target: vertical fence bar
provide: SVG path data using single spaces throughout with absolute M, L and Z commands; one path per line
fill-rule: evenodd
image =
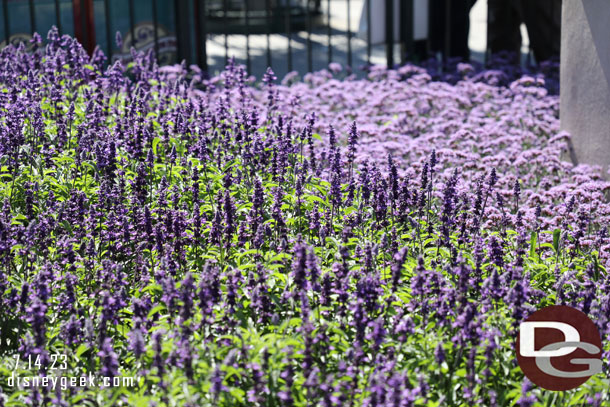
M 95 48 L 95 31 L 93 11 L 93 0 L 72 0 L 75 36 L 76 38 L 87 51 L 90 56 Z
M 556 7 L 555 1 L 551 0 L 550 8 L 551 8 L 550 18 L 551 20 L 551 42 L 552 54 L 551 52 L 552 57 L 557 57 L 560 55 L 555 55 L 555 51 L 554 47 L 557 34 L 555 29 L 557 26 L 555 17 Z M 528 46 L 528 54 L 532 52 L 531 39 Z M 561 12 L 561 7 L 559 7 L 559 25 L 562 19 Z M 543 61 L 535 61 L 539 63 Z
M 110 22 L 111 20 L 109 0 L 104 0 L 105 25 L 106 29 L 107 52 L 109 62 L 113 61 L 112 60 L 113 52 L 112 39 L 111 26 Z
M 31 31 L 32 33 L 36 32 L 36 24 L 34 2 L 33 0 L 29 0 L 29 15 L 30 19 Z
M 129 17 L 130 31 L 132 43 L 131 44 L 134 48 L 136 45 L 137 40 L 135 37 L 135 24 L 134 20 L 135 20 L 134 4 L 133 0 L 129 0 L 128 2 L 129 12 Z
M 208 69 L 207 56 L 207 5 L 206 0 L 202 0 L 201 15 L 201 26 L 202 44 L 203 64 L 200 68 L 207 73 Z
M 407 22 L 406 20 L 407 16 L 407 12 L 408 4 L 404 4 L 409 3 L 408 0 L 404 0 L 399 3 L 399 33 L 400 55 L 400 63 L 405 65 L 407 52 L 406 49 L 406 42 Z
M 444 29 L 445 39 L 443 61 L 447 62 L 450 56 L 451 48 L 451 0 L 445 0 L 445 31 Z
M 351 37 L 352 36 L 351 29 L 351 13 L 350 0 L 346 0 L 347 4 L 347 65 L 351 67 L 352 65 L 352 58 Z
M 201 43 L 201 35 L 200 22 L 201 18 L 200 11 L 200 0 L 193 0 L 194 16 L 195 41 L 197 66 L 202 66 Z
M 184 61 L 188 67 L 192 63 L 191 54 L 191 33 L 190 26 L 191 14 L 189 11 L 189 0 L 175 0 L 175 7 L 176 28 L 178 51 L 178 57 L 180 61 Z
M 271 68 L 272 67 L 272 63 L 270 43 L 271 18 L 271 5 L 270 0 L 266 0 L 266 8 L 265 6 L 266 11 L 265 13 L 267 25 L 266 23 L 266 45 L 267 63 L 267 67 Z
M 84 13 L 83 17 L 84 17 L 83 23 L 87 38 L 87 50 L 89 55 L 92 55 L 94 50 L 96 46 L 96 35 L 95 30 L 94 17 L 93 0 L 84 0 L 85 2 Z
M 246 47 L 246 63 L 247 71 L 250 75 L 251 71 L 250 47 L 250 41 L 249 37 L 250 31 L 250 13 L 249 0 L 244 0 L 245 6 L 245 25 Z
M 414 17 L 413 4 L 413 0 L 405 0 L 400 3 L 400 19 L 401 23 L 400 27 L 401 51 L 401 63 L 404 64 L 408 60 L 407 55 L 412 58 L 413 48 L 413 21 Z
M 229 64 L 228 63 L 228 0 L 223 0 L 223 17 L 224 37 L 225 59 L 225 65 Z
M 551 0 L 550 9 L 551 29 L 551 48 L 553 49 L 554 45 L 555 33 L 554 27 L 555 28 L 554 2 L 555 1 Z M 531 51 L 531 39 L 528 45 L 528 55 Z M 542 61 L 536 61 L 538 63 Z
M 6 44 L 7 45 L 9 45 L 10 36 L 10 32 L 8 14 L 8 10 L 7 1 L 9 0 L 2 0 L 3 15 L 4 23 L 4 33 Z
M 306 9 L 306 20 L 307 38 L 306 42 L 307 48 L 307 60 L 308 72 L 313 72 L 312 50 L 311 33 L 312 28 L 311 9 L 310 4 L 311 6 L 311 0 L 307 0 Z
M 159 49 L 158 26 L 158 19 L 157 0 L 152 0 L 152 8 L 154 39 L 155 55 L 155 59 L 158 63 L 159 59 Z
M 385 20 L 386 28 L 385 32 L 386 48 L 386 56 L 388 70 L 392 68 L 394 64 L 394 52 L 393 35 L 394 31 L 393 22 L 393 0 L 385 0 Z
M 81 0 L 72 0 L 74 30 L 75 36 L 78 42 L 85 46 L 85 42 L 83 36 L 83 29 L 81 11 Z
M 489 4 L 487 8 L 486 31 L 486 45 L 484 57 L 484 65 L 487 66 L 490 57 L 490 53 L 489 36 L 489 25 L 490 17 Z
M 183 45 L 181 39 L 181 27 L 180 4 L 180 0 L 174 0 L 174 11 L 175 27 L 177 43 L 176 42 L 177 50 L 177 62 L 180 63 L 184 58 Z
M 208 69 L 207 60 L 207 41 L 206 18 L 206 4 L 205 0 L 195 0 L 194 4 L 195 10 L 195 33 L 196 37 L 197 59 L 197 64 L 206 74 Z
M 372 46 L 371 41 L 371 0 L 366 0 L 366 4 L 367 10 L 366 9 L 367 30 L 367 34 L 366 32 L 367 40 L 367 65 L 371 65 L 371 50 Z
M 61 16 L 60 14 L 61 10 L 60 9 L 60 5 L 59 0 L 54 0 L 55 10 L 56 20 L 58 32 L 61 37 L 62 33 Z
M 287 38 L 288 42 L 287 43 L 287 62 L 288 72 L 292 72 L 292 53 L 291 42 L 292 38 L 291 33 L 291 18 L 290 14 L 291 2 L 290 0 L 286 0 L 284 11 L 285 15 L 285 22 Z
M 331 0 L 327 0 L 327 26 L 328 48 L 328 63 L 329 65 L 332 61 L 332 43 L 331 38 L 332 34 L 331 27 Z

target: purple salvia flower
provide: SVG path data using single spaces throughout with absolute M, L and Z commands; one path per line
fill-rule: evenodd
M 111 378 L 115 377 L 119 375 L 119 366 L 117 354 L 115 352 L 112 345 L 112 338 L 105 338 L 98 355 L 100 359 L 101 368 L 100 372 L 102 376 Z
M 394 254 L 393 261 L 391 268 L 392 278 L 392 283 L 393 291 L 396 291 L 402 275 L 402 268 L 407 258 L 408 252 L 408 248 L 404 246 L 400 251 Z

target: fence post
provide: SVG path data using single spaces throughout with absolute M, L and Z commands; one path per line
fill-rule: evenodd
M 81 0 L 72 0 L 73 15 L 74 29 L 75 36 L 78 42 L 84 46 L 85 46 L 85 40 L 83 30 L 82 19 Z
M 308 72 L 313 72 L 312 44 L 311 35 L 312 28 L 311 7 L 311 0 L 307 0 L 306 7 L 306 18 L 307 38 L 306 42 L 307 46 L 307 62 Z
M 327 3 L 327 28 L 328 46 L 327 53 L 328 59 L 328 63 L 329 65 L 332 61 L 332 37 L 331 16 L 331 5 L 330 0 L 328 0 Z
M 207 44 L 206 15 L 206 5 L 205 0 L 194 0 L 195 12 L 195 26 L 197 65 L 206 73 L 208 69 L 207 60 Z
M 95 31 L 93 4 L 93 0 L 73 0 L 72 3 L 73 7 L 74 23 L 75 36 L 79 43 L 85 48 L 89 55 L 92 55 L 94 49 L 96 44 Z
M 54 0 L 55 11 L 56 17 L 57 26 L 59 35 L 61 36 L 62 34 L 61 14 L 61 10 L 59 0 Z
M 30 18 L 31 32 L 33 33 L 37 31 L 35 13 L 35 7 L 34 0 L 29 0 L 29 10 Z
M 449 60 L 451 53 L 451 40 L 452 42 L 451 33 L 452 20 L 451 17 L 452 12 L 451 9 L 451 0 L 445 0 L 445 13 L 444 44 L 443 62 L 447 62 Z
M 105 27 L 106 29 L 107 53 L 108 61 L 112 64 L 113 50 L 113 45 L 114 37 L 111 31 L 111 17 L 109 0 L 104 0 Z
M 190 14 L 188 8 L 188 0 L 175 0 L 174 5 L 174 9 L 176 21 L 176 28 L 177 46 L 178 60 L 179 64 L 182 60 L 186 61 L 187 66 L 191 64 L 191 58 L 190 31 L 189 18 Z
M 394 4 L 393 0 L 385 0 L 385 27 L 386 53 L 387 65 L 388 69 L 393 68 L 394 62 L 394 41 L 393 36 L 394 32 L 393 19 Z
M 94 9 L 93 0 L 85 0 L 85 24 L 88 42 L 87 47 L 88 55 L 92 55 L 95 48 L 97 44 L 95 32 Z
M 291 5 L 292 5 L 290 0 L 286 0 L 284 4 L 284 12 L 285 24 L 287 39 L 287 73 L 292 71 L 293 67 L 292 60 L 292 39 L 291 16 Z
M 250 11 L 249 0 L 244 0 L 245 27 L 246 47 L 246 64 L 247 74 L 251 74 L 252 70 L 251 69 L 250 44 Z
M 371 64 L 372 44 L 371 33 L 372 35 L 371 22 L 372 21 L 371 14 L 371 0 L 366 0 L 366 22 L 367 30 L 366 34 L 367 50 L 367 65 L 370 66 Z
M 135 11 L 134 0 L 128 0 L 129 20 L 129 27 L 131 39 L 131 46 L 135 48 L 137 44 L 137 40 L 135 34 Z
M 265 7 L 266 29 L 266 47 L 267 67 L 270 68 L 272 67 L 272 60 L 270 43 L 271 27 L 272 23 L 271 6 L 271 0 L 265 0 Z
M 7 45 L 9 45 L 10 35 L 10 31 L 8 13 L 8 8 L 7 1 L 9 0 L 2 0 L 3 15 L 4 23 L 4 33 L 6 44 Z
M 159 58 L 159 45 L 158 28 L 159 26 L 158 21 L 158 17 L 157 0 L 153 0 L 151 1 L 152 5 L 153 25 L 154 35 L 154 41 L 155 59 L 158 64 Z
M 347 54 L 347 66 L 351 67 L 352 65 L 352 57 L 351 36 L 352 36 L 351 29 L 351 23 L 350 19 L 351 17 L 351 13 L 350 0 L 347 0 Z
M 413 48 L 413 39 L 414 7 L 413 0 L 404 0 L 400 2 L 400 31 L 401 53 L 401 63 L 405 63 L 407 59 L 407 55 L 412 58 Z

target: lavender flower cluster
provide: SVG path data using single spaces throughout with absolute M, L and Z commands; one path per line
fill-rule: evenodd
M 568 227 L 577 228 L 580 222 L 596 222 L 600 225 L 610 225 L 610 206 L 607 202 L 610 186 L 598 166 L 582 164 L 574 167 L 569 158 L 570 135 L 559 128 L 559 99 L 556 93 L 556 72 L 544 65 L 540 71 L 524 73 L 508 65 L 500 69 L 483 70 L 470 64 L 456 64 L 454 70 L 440 74 L 437 66 L 420 67 L 408 65 L 396 70 L 373 66 L 367 79 L 358 79 L 335 64 L 329 70 L 308 74 L 298 83 L 291 75 L 277 89 L 278 109 L 289 112 L 297 126 L 305 126 L 308 120 L 301 112 L 315 112 L 317 120 L 313 131 L 320 134 L 323 144 L 330 142 L 329 127 L 344 130 L 332 134 L 340 145 L 347 146 L 349 134 L 347 130 L 353 121 L 359 123 L 360 140 L 355 152 L 354 163 L 375 162 L 384 174 L 388 155 L 392 155 L 399 172 L 419 187 L 417 173 L 421 171 L 432 151 L 436 152 L 438 161 L 437 176 L 441 183 L 449 180 L 455 168 L 460 169 L 459 193 L 475 190 L 481 175 L 495 168 L 499 175 L 496 190 L 497 205 L 487 207 L 489 219 L 498 219 L 504 216 L 514 223 L 517 211 L 521 210 L 526 223 L 535 223 L 539 211 L 543 216 L 540 220 L 541 228 L 551 230 Z M 252 92 L 263 111 L 266 101 L 265 92 Z M 589 245 L 595 240 L 589 235 L 582 244 Z M 608 254 L 610 246 L 603 250 Z
M 137 377 L 133 387 L 85 388 L 13 388 L 0 381 L 0 406 L 142 405 L 163 406 L 287 406 L 552 405 L 556 395 L 533 388 L 518 370 L 513 350 L 517 324 L 535 307 L 563 303 L 583 310 L 596 322 L 606 341 L 610 336 L 610 277 L 608 273 L 607 204 L 602 200 L 605 186 L 593 168 L 572 168 L 558 159 L 566 135 L 557 133 L 556 97 L 547 96 L 538 79 L 522 77 L 507 88 L 466 78 L 454 84 L 434 81 L 424 70 L 411 66 L 395 71 L 373 70 L 370 80 L 338 79 L 328 72 L 317 72 L 292 85 L 279 85 L 269 69 L 258 86 L 233 62 L 215 79 L 184 66 L 159 68 L 150 54 L 133 53 L 133 63 L 109 65 L 99 49 L 90 58 L 76 41 L 52 29 L 45 44 L 35 35 L 32 54 L 11 45 L 0 52 L 0 370 L 4 376 L 56 375 L 52 354 L 68 355 L 64 377 L 94 372 L 104 377 Z M 592 378 L 585 386 L 562 395 L 565 405 L 609 403 L 607 379 L 610 348 L 604 347 L 604 374 Z M 36 368 L 10 365 L 16 355 L 36 360 Z

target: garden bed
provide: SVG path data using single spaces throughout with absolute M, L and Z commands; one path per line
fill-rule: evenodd
M 223 406 L 600 405 L 608 400 L 608 335 L 610 328 L 606 184 L 595 167 L 575 167 L 559 159 L 569 135 L 558 132 L 557 96 L 549 96 L 539 76 L 524 76 L 506 85 L 488 83 L 504 76 L 461 65 L 450 81 L 435 81 L 434 71 L 408 66 L 395 71 L 373 70 L 365 81 L 345 76 L 338 66 L 278 85 L 269 71 L 257 86 L 233 63 L 219 77 L 208 79 L 179 67 L 156 69 L 150 56 L 138 55 L 127 68 L 117 63 L 105 69 L 101 52 L 89 58 L 76 42 L 51 31 L 46 46 L 36 42 L 33 55 L 9 46 L 0 53 L 0 166 L 0 405 L 181 406 Z M 533 387 L 517 367 L 514 349 L 517 325 L 533 310 L 551 304 L 568 304 L 589 314 L 604 335 L 604 371 L 574 391 L 555 393 Z M 41 388 L 9 386 L 8 377 L 59 376 L 135 379 L 129 385 Z

